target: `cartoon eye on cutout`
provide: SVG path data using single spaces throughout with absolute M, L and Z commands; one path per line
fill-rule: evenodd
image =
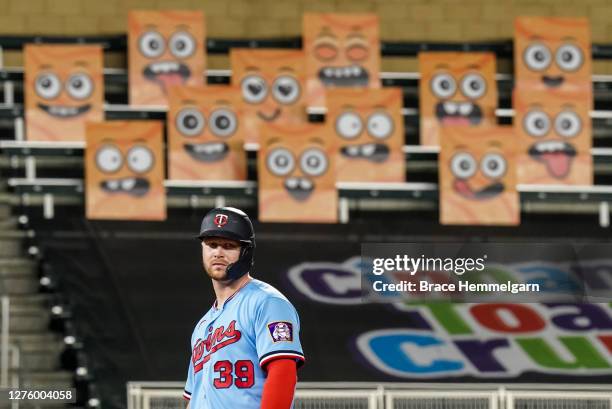
M 130 149 L 127 154 L 127 165 L 133 172 L 138 173 L 145 173 L 149 171 L 153 166 L 154 162 L 154 157 L 152 152 L 147 146 L 138 145 Z
M 375 138 L 380 139 L 384 139 L 390 136 L 394 129 L 394 124 L 392 118 L 386 113 L 382 112 L 378 112 L 369 116 L 367 122 L 367 130 L 368 134 Z
M 119 149 L 112 145 L 102 145 L 97 151 L 95 157 L 97 168 L 103 172 L 108 173 L 114 173 L 118 171 L 123 164 L 123 158 L 121 153 Z
M 339 116 L 336 120 L 336 133 L 346 139 L 353 139 L 360 135 L 363 129 L 363 124 L 361 119 L 359 115 L 353 112 L 345 112 Z
M 236 130 L 238 125 L 238 121 L 236 116 L 234 112 L 228 109 L 221 108 L 212 112 L 209 118 L 209 127 L 212 133 L 217 136 L 224 137 L 228 137 L 232 135 Z
M 175 120 L 175 124 L 180 133 L 186 136 L 195 136 L 201 133 L 205 126 L 205 119 L 202 113 L 198 110 L 194 108 L 185 108 L 180 111 L 177 115 Z
M 52 99 L 58 96 L 61 91 L 61 85 L 60 81 L 56 75 L 51 73 L 42 73 L 36 78 L 35 85 L 35 90 L 37 94 L 41 97 L 45 99 Z
M 457 178 L 462 179 L 466 179 L 472 176 L 476 173 L 477 169 L 477 164 L 475 160 L 471 154 L 462 152 L 456 154 L 452 157 L 450 165 L 451 171 Z
M 527 134 L 534 137 L 541 137 L 545 135 L 550 131 L 551 125 L 551 121 L 549 117 L 544 111 L 534 110 L 527 113 L 523 120 L 523 127 Z
M 300 157 L 300 167 L 305 174 L 312 176 L 319 176 L 323 174 L 327 170 L 328 166 L 328 161 L 327 157 L 323 151 L 317 148 L 310 148 L 303 152 Z
M 353 44 L 348 46 L 346 53 L 347 58 L 352 61 L 362 61 L 366 59 L 369 55 L 369 51 L 366 45 L 362 44 Z
M 581 131 L 582 127 L 581 119 L 575 112 L 571 111 L 565 111 L 560 113 L 559 113 L 555 119 L 554 127 L 557 134 L 563 137 L 569 138 L 574 137 Z
M 543 44 L 537 43 L 531 45 L 526 48 L 523 55 L 523 59 L 527 67 L 532 70 L 537 71 L 541 71 L 546 69 L 550 64 L 552 59 L 551 52 L 549 48 Z
M 88 98 L 92 94 L 94 85 L 92 79 L 88 74 L 82 73 L 71 75 L 66 84 L 66 89 L 69 95 L 75 99 L 81 100 Z
M 491 179 L 497 179 L 503 176 L 506 172 L 507 168 L 507 164 L 505 159 L 500 154 L 494 153 L 489 153 L 484 156 L 481 160 L 481 170 L 484 175 Z
M 456 83 L 454 78 L 449 74 L 443 73 L 445 74 L 438 74 L 433 77 L 430 83 L 431 89 L 434 95 L 441 99 L 445 98 L 449 98 L 455 94 L 456 90 Z
M 247 103 L 258 103 L 264 100 L 268 93 L 267 84 L 265 80 L 261 77 L 257 75 L 249 75 L 244 78 L 241 82 L 241 88 L 242 94 Z
M 467 98 L 472 99 L 476 99 L 480 98 L 485 94 L 487 87 L 485 79 L 479 74 L 474 73 L 466 75 L 462 80 L 461 83 L 461 91 Z
M 291 76 L 285 75 L 277 78 L 274 82 L 272 88 L 272 94 L 275 99 L 280 103 L 286 105 L 294 103 L 299 98 L 300 94 L 300 86 L 297 80 Z
M 170 39 L 169 43 L 169 47 L 171 52 L 175 57 L 180 58 L 186 58 L 192 55 L 196 48 L 196 42 L 192 35 L 185 31 L 181 31 L 173 34 Z
M 575 45 L 571 44 L 565 44 L 558 48 L 555 55 L 555 59 L 557 64 L 561 70 L 568 72 L 576 71 L 578 69 L 582 66 L 584 59 L 583 54 L 581 49 Z
M 141 36 L 139 40 L 139 48 L 141 52 L 145 57 L 150 58 L 155 58 L 160 56 L 163 54 L 165 47 L 165 42 L 163 36 L 159 33 L 155 31 L 148 31 Z
M 283 176 L 287 175 L 294 169 L 295 165 L 295 160 L 293 154 L 288 150 L 284 148 L 277 148 L 268 153 L 266 161 L 267 166 L 270 172 L 274 175 L 279 176 Z
M 324 61 L 328 61 L 332 60 L 337 57 L 338 51 L 337 46 L 333 43 L 329 41 L 322 41 L 317 44 L 314 49 L 315 56 L 320 60 Z

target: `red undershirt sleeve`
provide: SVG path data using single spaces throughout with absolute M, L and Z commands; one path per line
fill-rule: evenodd
M 293 401 L 296 383 L 297 383 L 297 369 L 295 360 L 291 359 L 282 358 L 271 361 L 265 366 L 268 374 L 264 384 L 261 405 L 261 409 L 290 409 Z

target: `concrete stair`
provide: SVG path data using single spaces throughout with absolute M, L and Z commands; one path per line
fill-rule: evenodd
M 12 344 L 17 345 L 20 351 L 20 365 L 18 369 L 12 369 L 11 374 L 18 373 L 21 387 L 35 389 L 67 389 L 73 387 L 73 373 L 60 370 L 60 356 L 64 348 L 63 336 L 49 331 L 51 299 L 49 295 L 39 293 L 40 284 L 37 264 L 26 257 L 24 240 L 29 237 L 29 232 L 19 229 L 19 219 L 11 214 L 10 206 L 0 204 L 0 295 L 8 295 L 10 299 L 9 339 Z M 20 408 L 64 409 L 69 406 L 53 402 L 38 402 L 34 404 L 20 404 Z

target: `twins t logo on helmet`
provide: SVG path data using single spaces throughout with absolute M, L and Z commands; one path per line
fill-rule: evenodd
M 224 214 L 217 214 L 216 216 L 215 214 L 214 222 L 216 226 L 220 228 L 227 224 L 228 220 L 228 216 Z

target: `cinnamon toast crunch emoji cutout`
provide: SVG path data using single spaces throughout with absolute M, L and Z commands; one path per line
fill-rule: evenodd
M 246 153 L 243 146 L 244 142 L 242 127 L 243 114 L 240 89 L 222 85 L 212 85 L 200 87 L 171 87 L 169 93 L 170 106 L 168 116 L 169 168 L 169 179 L 204 180 L 245 180 L 247 172 Z
M 494 126 L 497 122 L 495 114 L 498 100 L 497 84 L 495 80 L 496 66 L 496 59 L 494 53 L 442 52 L 421 52 L 418 57 L 421 76 L 419 91 L 420 132 L 420 145 L 439 146 L 440 127 L 447 125 L 463 125 L 471 127 L 486 126 Z
M 204 16 L 202 12 L 193 10 L 187 11 L 166 11 L 138 11 L 128 12 L 128 52 L 129 98 L 131 105 L 152 106 L 168 106 L 167 94 L 169 86 L 178 85 L 205 85 L 204 77 L 206 65 L 206 49 Z
M 449 126 L 442 128 L 439 164 L 440 214 L 440 223 L 447 225 L 518 225 L 520 221 L 519 194 L 516 188 L 516 142 L 512 127 L 504 126 L 472 128 L 461 126 Z
M 164 185 L 163 128 L 162 121 L 108 121 L 87 124 L 87 145 L 85 155 L 86 185 L 86 214 L 89 219 L 149 220 L 166 220 L 166 197 Z
M 338 196 L 335 184 L 334 160 L 331 146 L 324 136 L 325 128 L 323 124 L 281 125 L 265 123 L 262 127 L 262 136 L 258 158 L 259 212 L 259 220 L 265 222 L 337 223 Z
M 232 70 L 232 85 L 240 88 L 245 106 L 244 130 L 246 143 L 259 143 L 259 126 L 263 123 L 292 124 L 299 124 L 307 121 L 306 108 L 304 95 L 305 79 L 305 65 L 303 52 L 296 50 L 272 49 L 231 49 L 230 58 Z
M 575 94 L 567 93 L 561 94 L 538 91 L 530 92 L 514 90 L 514 104 L 516 115 L 514 120 L 515 132 L 519 142 L 518 171 L 518 181 L 522 184 L 558 184 L 591 185 L 593 181 L 593 167 L 591 151 L 592 143 L 592 126 L 588 107 L 592 97 L 590 92 L 582 92 Z
M 85 141 L 85 123 L 89 121 L 98 122 L 104 119 L 103 104 L 104 100 L 103 53 L 101 46 L 91 45 L 49 45 L 27 44 L 24 51 L 24 61 L 25 73 L 24 90 L 27 139 L 34 141 Z
M 345 14 L 323 13 L 305 13 L 303 20 L 303 47 L 306 54 L 307 80 L 307 101 L 309 106 L 325 107 L 325 88 L 338 87 L 357 87 L 380 88 L 380 69 L 381 65 L 380 48 L 379 19 L 375 14 Z
M 328 110 L 326 117 L 327 134 L 331 136 L 334 148 L 338 181 L 387 182 L 405 182 L 405 162 L 403 148 L 405 138 L 403 117 L 401 111 L 403 100 L 402 91 L 398 88 L 385 88 L 383 89 L 330 89 L 326 95 Z
M 592 88 L 591 76 L 592 68 L 590 27 L 587 18 L 549 17 L 530 17 L 517 17 L 514 26 L 515 30 L 514 45 L 515 89 L 523 89 L 553 92 L 582 92 Z

